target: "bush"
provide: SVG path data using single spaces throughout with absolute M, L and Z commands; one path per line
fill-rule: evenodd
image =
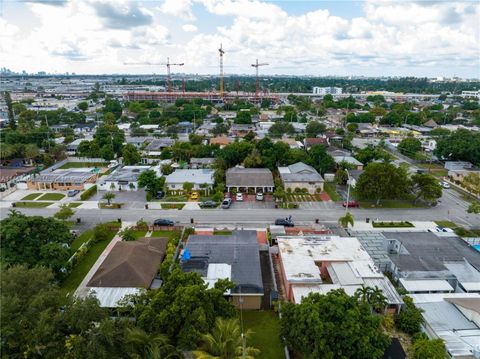
M 147 222 L 142 218 L 141 219 L 137 221 L 136 225 L 136 229 L 139 230 L 144 231 L 148 231 L 149 227 Z
M 120 233 L 120 237 L 121 235 L 123 241 L 134 241 L 136 240 L 133 228 L 129 227 L 127 228 L 126 228 Z
M 94 227 L 93 232 L 93 236 L 90 242 L 92 245 L 94 244 L 108 239 L 111 231 L 110 229 L 110 225 L 106 223 L 101 223 L 103 224 L 98 224 Z
M 97 186 L 95 185 L 86 190 L 80 195 L 80 199 L 83 201 L 87 200 L 97 193 Z
M 405 307 L 397 316 L 395 320 L 396 327 L 404 332 L 408 334 L 413 335 L 420 332 L 421 326 L 423 322 L 422 310 L 416 307 L 413 302 L 412 298 L 406 296 L 403 298 L 405 303 Z
M 153 197 L 151 193 L 149 192 L 147 192 L 146 195 L 146 201 L 149 202 L 151 201 Z

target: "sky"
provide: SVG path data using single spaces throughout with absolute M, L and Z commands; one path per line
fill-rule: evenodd
M 253 62 L 269 63 L 259 68 L 261 74 L 340 76 L 411 76 L 480 78 L 480 1 L 399 0 L 395 1 L 374 0 L 356 1 L 338 0 L 334 1 L 312 0 L 308 1 L 212 0 L 159 0 L 139 1 L 117 0 L 0 0 L 0 66 L 15 71 L 90 74 L 162 74 L 166 72 L 164 64 L 169 57 L 172 63 L 185 63 L 182 67 L 172 65 L 172 72 L 199 74 L 219 74 L 218 47 L 222 44 L 224 51 L 224 74 L 254 74 Z

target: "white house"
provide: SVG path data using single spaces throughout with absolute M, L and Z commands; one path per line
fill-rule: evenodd
M 214 171 L 210 169 L 178 169 L 166 177 L 165 183 L 169 190 L 183 190 L 183 184 L 187 182 L 193 184 L 193 190 L 209 189 L 213 188 L 214 181 L 213 174 L 214 176 Z
M 151 169 L 155 171 L 159 177 L 161 174 L 159 167 L 145 166 L 124 166 L 118 168 L 112 173 L 104 178 L 101 178 L 97 184 L 98 190 L 113 191 L 134 191 L 138 190 L 138 178 L 142 172 Z

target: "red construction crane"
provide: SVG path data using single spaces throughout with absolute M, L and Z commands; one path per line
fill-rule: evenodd
M 182 66 L 185 64 L 183 63 L 170 63 L 170 61 L 168 57 L 167 56 L 167 61 L 166 63 L 162 63 L 162 65 L 166 65 L 167 69 L 167 76 L 168 92 L 171 92 L 171 79 L 170 70 L 170 66 Z
M 260 63 L 259 64 L 258 59 L 256 59 L 256 63 L 255 64 L 251 64 L 251 66 L 256 68 L 256 89 L 255 96 L 258 97 L 259 86 L 258 69 L 261 66 L 265 66 L 270 64 L 266 63 Z

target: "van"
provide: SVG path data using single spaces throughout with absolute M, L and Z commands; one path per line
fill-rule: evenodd
M 227 198 L 222 201 L 221 208 L 226 209 L 228 209 L 230 206 L 232 202 L 233 201 L 229 198 Z

